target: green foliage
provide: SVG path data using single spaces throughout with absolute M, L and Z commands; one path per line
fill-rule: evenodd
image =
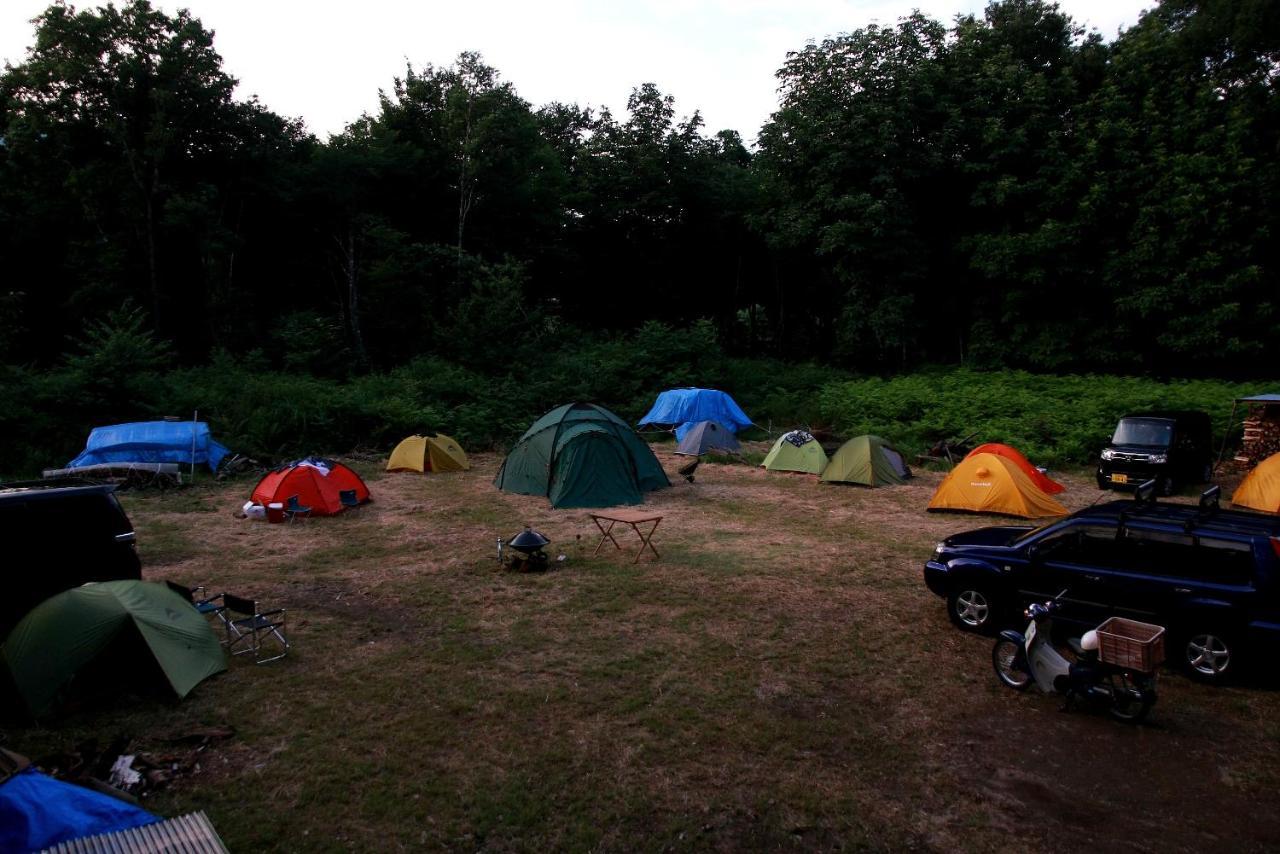
M 819 394 L 819 409 L 843 436 L 873 433 L 885 437 L 907 452 L 924 449 L 941 439 L 957 439 L 976 432 L 975 442 L 1004 442 L 1017 448 L 1038 464 L 1055 466 L 1080 465 L 1090 462 L 1111 434 L 1118 419 L 1125 414 L 1147 410 L 1189 409 L 1209 412 L 1219 442 L 1235 398 L 1258 392 L 1260 385 L 1206 380 L 1161 382 L 1141 378 L 1098 375 L 1038 375 L 1020 371 L 951 370 L 916 374 L 888 379 L 862 379 L 828 384 Z

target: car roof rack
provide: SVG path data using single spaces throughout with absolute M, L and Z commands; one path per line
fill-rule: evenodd
M 1117 537 L 1121 535 L 1126 523 L 1131 517 L 1142 514 L 1143 510 L 1148 510 L 1156 505 L 1156 479 L 1151 479 L 1142 483 L 1135 489 L 1134 497 L 1127 507 L 1121 510 L 1118 515 Z
M 1220 504 L 1221 486 L 1214 485 L 1204 491 L 1200 496 L 1196 513 L 1184 523 L 1184 530 L 1189 533 L 1198 525 L 1217 515 L 1220 511 Z

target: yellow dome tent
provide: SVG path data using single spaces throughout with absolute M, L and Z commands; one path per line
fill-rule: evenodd
M 455 440 L 442 434 L 431 436 L 414 435 L 405 439 L 393 450 L 386 467 L 387 471 L 445 472 L 468 470 L 470 466 L 465 453 Z
M 956 465 L 939 486 L 928 506 L 928 510 L 957 510 L 1018 516 L 1028 518 L 1065 515 L 1070 511 L 1039 489 L 1013 460 L 991 453 L 979 453 L 966 458 Z
M 1232 505 L 1273 513 L 1280 513 L 1280 453 L 1269 456 L 1261 462 L 1244 478 L 1232 497 Z

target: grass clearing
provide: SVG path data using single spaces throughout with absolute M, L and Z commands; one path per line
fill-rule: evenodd
M 94 738 L 129 735 L 141 750 L 154 749 L 164 735 L 209 724 L 230 724 L 237 736 L 211 748 L 199 771 L 157 794 L 146 806 L 166 815 L 205 808 L 232 850 L 564 849 L 641 850 L 900 848 L 975 850 L 1057 846 L 1066 833 L 1080 848 L 1180 850 L 1263 848 L 1280 844 L 1276 799 L 1280 695 L 1257 687 L 1209 689 L 1165 673 L 1151 725 L 1130 729 L 1090 713 L 1060 713 L 1055 698 L 999 688 L 989 666 L 990 640 L 957 633 L 921 580 L 921 565 L 941 536 L 996 520 L 923 512 L 940 475 L 926 472 L 906 486 L 873 490 L 820 485 L 814 477 L 768 474 L 756 466 L 704 462 L 693 485 L 677 478 L 645 506 L 666 515 L 654 538 L 663 560 L 632 563 L 635 535 L 593 555 L 598 537 L 586 511 L 553 511 L 543 499 L 499 493 L 490 484 L 500 459 L 478 454 L 473 472 L 445 476 L 385 475 L 365 465 L 375 502 L 350 515 L 281 526 L 232 518 L 252 483 L 207 484 L 180 494 L 126 496 L 147 578 L 206 584 L 289 608 L 293 652 L 261 668 L 240 659 L 181 702 L 122 702 L 8 734 L 8 747 L 36 757 Z M 517 575 L 499 570 L 494 543 L 528 525 L 543 531 L 568 561 L 543 575 Z M 1098 497 L 1087 476 L 1067 474 L 1069 507 L 1081 507 Z M 669 474 L 683 459 L 658 449 Z

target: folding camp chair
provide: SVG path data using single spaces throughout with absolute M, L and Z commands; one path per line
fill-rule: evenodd
M 166 579 L 165 584 L 176 593 L 191 603 L 200 614 L 206 616 L 212 615 L 216 617 L 219 623 L 225 625 L 227 618 L 225 614 L 225 607 L 221 602 L 225 594 L 221 593 L 210 596 L 205 596 L 206 589 L 202 586 L 186 586 Z
M 340 490 L 339 495 L 340 503 L 344 510 L 352 510 L 360 507 L 360 503 L 358 499 L 357 490 L 353 489 L 347 490 Z
M 253 654 L 255 662 L 259 664 L 276 660 L 285 656 L 290 648 L 286 635 L 286 609 L 277 609 L 269 611 L 260 611 L 258 601 L 223 593 L 228 651 L 233 655 Z M 271 641 L 279 647 L 279 653 L 270 657 L 262 658 L 264 641 Z
M 313 507 L 300 505 L 299 496 L 295 494 L 289 497 L 283 511 L 287 519 L 292 522 L 299 518 L 308 518 Z

